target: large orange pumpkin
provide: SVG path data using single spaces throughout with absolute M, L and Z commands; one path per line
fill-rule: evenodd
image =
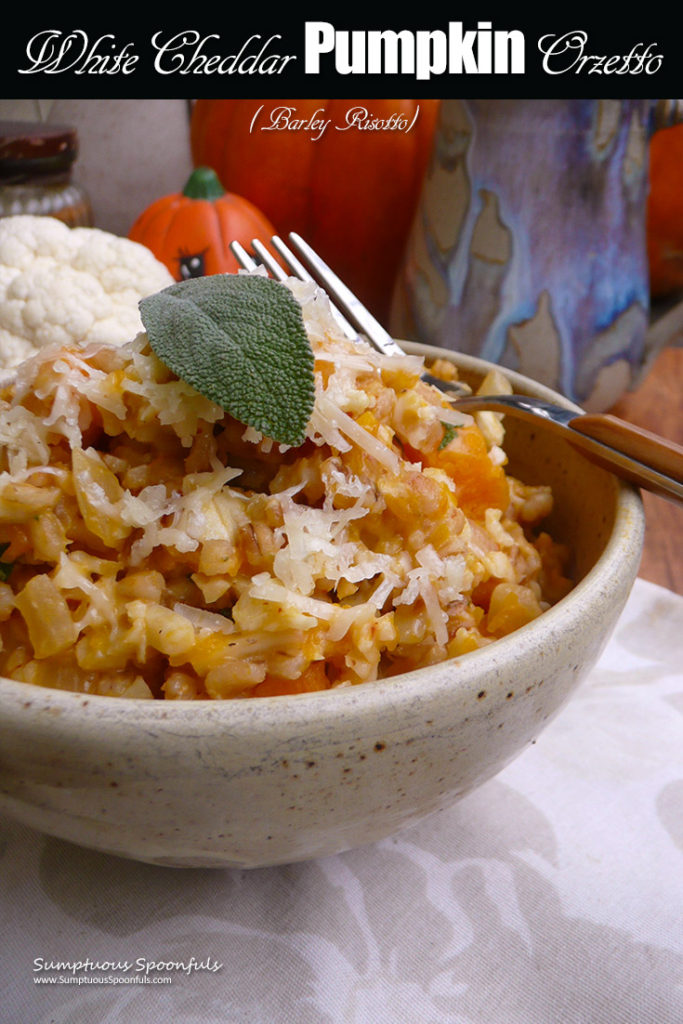
M 649 159 L 650 187 L 648 202 L 647 236 L 650 273 L 650 289 L 653 297 L 659 298 L 683 288 L 683 124 L 678 124 L 655 132 L 651 138 Z
M 182 192 L 164 196 L 155 201 L 138 216 L 129 233 L 129 238 L 146 246 L 169 270 L 176 280 L 228 272 L 235 273 L 240 266 L 228 245 L 235 239 L 248 249 L 252 239 L 258 238 L 266 245 L 275 232 L 271 223 L 253 203 L 239 195 L 225 191 L 214 171 L 206 167 L 199 167 L 194 170 Z
M 194 162 L 214 167 L 225 188 L 247 197 L 263 211 L 284 237 L 291 229 L 300 233 L 331 265 L 378 317 L 387 318 L 392 289 L 419 195 L 430 152 L 438 107 L 437 100 L 196 100 L 191 121 L 191 143 Z M 372 121 L 390 121 L 411 125 L 410 129 L 370 127 Z M 348 127 L 349 111 L 367 111 L 367 117 Z M 322 135 L 310 122 L 330 121 Z

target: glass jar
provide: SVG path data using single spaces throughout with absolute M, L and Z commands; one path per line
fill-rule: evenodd
M 78 139 L 76 130 L 69 126 L 27 122 L 0 122 L 0 217 L 22 214 L 53 216 L 71 226 L 93 226 L 93 214 L 89 198 L 84 188 L 72 180 L 72 170 L 78 154 Z

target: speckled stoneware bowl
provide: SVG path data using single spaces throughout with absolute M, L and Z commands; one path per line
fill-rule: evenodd
M 561 603 L 522 629 L 482 650 L 387 681 L 323 693 L 227 702 L 148 702 L 78 695 L 0 679 L 0 811 L 37 829 L 87 847 L 161 865 L 253 868 L 327 855 L 378 840 L 451 803 L 498 772 L 535 739 L 595 663 L 628 596 L 638 568 L 645 520 L 638 492 L 591 463 L 554 434 L 507 417 L 510 469 L 527 481 L 552 483 L 557 498 L 551 533 L 573 545 L 577 586 Z M 476 359 L 452 356 L 467 379 L 474 381 L 489 367 Z M 515 389 L 565 401 L 525 379 L 511 375 Z M 411 345 L 408 349 L 444 356 L 444 352 Z

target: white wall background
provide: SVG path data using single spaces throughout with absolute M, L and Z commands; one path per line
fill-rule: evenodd
M 81 99 L 77 100 L 0 100 L 0 120 L 44 121 L 70 125 L 78 131 L 80 150 L 73 177 L 88 190 L 93 207 L 96 226 L 119 235 L 126 235 L 138 214 L 154 200 L 163 195 L 181 191 L 192 169 L 189 139 L 189 100 L 103 100 Z

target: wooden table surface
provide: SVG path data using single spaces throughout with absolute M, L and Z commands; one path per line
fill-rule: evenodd
M 628 421 L 653 431 L 683 445 L 683 346 L 665 348 L 657 358 L 652 368 L 636 391 L 626 394 L 610 411 Z M 683 507 L 643 491 L 646 516 L 646 534 L 640 576 L 647 580 L 657 583 L 679 594 L 683 594 Z

